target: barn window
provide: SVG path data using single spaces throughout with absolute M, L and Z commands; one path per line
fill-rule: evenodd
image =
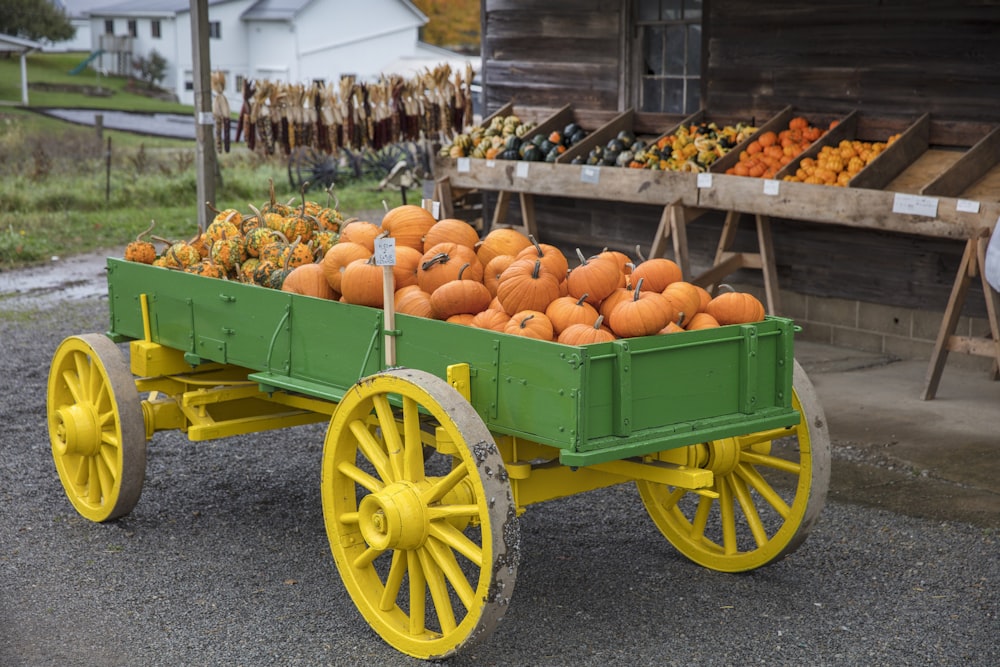
M 128 20 L 127 25 L 128 35 L 133 38 L 136 38 L 138 35 L 137 24 L 137 20 Z
M 209 37 L 215 39 L 221 39 L 221 23 L 218 21 L 210 21 L 208 26 L 209 32 Z
M 161 24 L 160 20 L 155 20 L 155 19 L 151 21 L 151 37 L 157 39 L 161 38 Z
M 636 82 L 637 108 L 642 111 L 689 114 L 700 108 L 702 14 L 703 0 L 635 0 L 636 46 Z
M 113 19 L 108 19 L 104 21 L 104 34 L 110 35 L 114 35 L 114 23 Z

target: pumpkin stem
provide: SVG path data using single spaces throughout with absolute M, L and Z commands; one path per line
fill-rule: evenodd
M 593 328 L 598 331 L 601 327 L 604 319 L 604 315 L 603 314 L 599 314 L 595 321 Z
M 448 262 L 450 259 L 450 255 L 442 252 L 437 254 L 433 256 L 425 262 L 421 264 L 421 269 L 426 271 L 431 268 L 434 264 L 439 263 L 443 264 Z
M 641 293 L 641 286 L 645 278 L 640 278 L 637 282 L 633 291 L 633 301 L 638 301 L 640 297 Z
M 462 280 L 462 276 L 465 270 L 470 266 L 471 266 L 471 263 L 465 262 L 460 268 L 457 275 L 457 280 Z
M 530 314 L 523 318 L 519 324 L 519 327 L 522 329 L 526 328 L 527 324 L 527 322 L 535 317 L 535 315 L 534 314 Z
M 149 227 L 144 231 L 137 235 L 136 241 L 142 241 L 144 236 L 149 233 L 154 229 L 155 225 L 155 220 L 151 220 Z
M 385 212 L 388 213 L 389 211 L 389 207 L 386 200 L 384 199 L 383 198 L 382 202 Z
M 646 260 L 647 259 L 643 254 L 641 250 L 641 247 L 638 243 L 636 246 L 636 253 L 641 262 Z
M 532 279 L 538 279 L 540 276 L 541 264 L 541 260 L 536 260 L 534 268 L 532 272 Z
M 588 261 L 585 257 L 580 249 L 581 248 L 576 248 L 576 252 L 580 260 L 581 264 L 585 264 L 584 265 L 588 263 Z
M 539 257 L 543 257 L 544 253 L 538 241 L 534 237 L 533 235 L 529 234 L 528 237 L 533 246 L 536 248 Z
M 206 201 L 206 207 L 213 213 L 217 215 L 222 212 L 214 206 L 211 201 Z
M 729 284 L 722 283 L 717 286 L 716 292 L 717 291 L 722 290 L 724 287 L 726 291 L 732 292 L 736 292 L 737 290 Z
M 577 300 L 576 305 L 582 307 L 589 295 L 589 293 L 585 293 Z
M 269 202 L 272 209 L 276 204 L 276 198 L 273 178 L 269 177 Z

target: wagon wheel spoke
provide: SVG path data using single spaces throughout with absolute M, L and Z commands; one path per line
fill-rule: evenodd
M 436 659 L 449 656 L 489 635 L 505 611 L 516 576 L 518 527 L 509 483 L 489 473 L 504 466 L 491 435 L 471 405 L 446 382 L 426 372 L 395 368 L 363 380 L 347 392 L 331 419 L 323 454 L 322 492 L 325 522 L 333 555 L 347 590 L 365 619 L 390 644 L 415 658 Z M 428 424 L 447 436 L 449 455 L 424 458 Z
M 746 571 L 776 561 L 795 550 L 806 537 L 824 504 L 829 480 L 830 443 L 823 413 L 809 379 L 797 363 L 794 368 L 792 406 L 802 415 L 799 424 L 789 428 L 772 429 L 695 446 L 704 456 L 704 466 L 713 472 L 714 482 L 710 489 L 717 497 L 650 482 L 637 482 L 644 505 L 659 529 L 682 554 L 701 565 L 723 571 Z
M 80 514 L 93 521 L 104 522 L 129 513 L 138 501 L 144 478 L 146 454 L 146 435 L 141 402 L 131 373 L 120 350 L 103 334 L 86 334 L 65 339 L 56 350 L 50 368 L 47 393 L 47 418 L 53 458 L 59 476 L 69 500 Z

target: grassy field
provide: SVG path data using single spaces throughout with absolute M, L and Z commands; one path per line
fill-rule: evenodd
M 174 240 L 196 235 L 198 211 L 195 142 L 144 136 L 106 130 L 102 141 L 93 129 L 70 124 L 15 106 L 0 106 L 0 270 L 47 261 L 51 257 L 98 250 L 121 249 L 155 220 L 157 236 Z M 233 144 L 231 152 L 219 155 L 221 183 L 217 186 L 216 209 L 235 208 L 248 214 L 268 200 L 272 181 L 278 201 L 302 200 L 289 181 L 286 156 L 278 154 L 269 158 L 247 150 L 244 144 Z M 115 90 L 115 94 L 101 99 L 71 90 L 48 93 L 30 93 L 30 106 L 112 109 L 192 113 L 192 108 L 128 93 L 125 79 L 101 76 L 101 84 Z M 391 206 L 400 203 L 399 193 L 377 192 L 377 175 L 335 183 L 335 196 L 345 217 L 382 208 L 384 198 Z M 36 54 L 28 58 L 29 82 L 80 83 L 67 73 L 85 54 Z M 20 99 L 18 60 L 0 60 L 0 100 Z M 330 196 L 321 190 L 311 190 L 307 197 L 325 204 Z M 81 77 L 95 78 L 92 72 Z

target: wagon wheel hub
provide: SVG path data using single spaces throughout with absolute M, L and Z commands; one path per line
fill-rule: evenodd
M 55 422 L 53 445 L 60 456 L 72 455 L 93 456 L 98 453 L 101 441 L 101 432 L 95 412 L 90 405 L 79 403 L 57 409 L 54 414 Z
M 378 550 L 399 549 L 409 550 L 418 548 L 427 540 L 430 524 L 428 508 L 422 499 L 416 486 L 406 482 L 396 482 L 379 491 L 365 496 L 361 501 L 359 507 L 359 519 L 360 529 L 365 540 L 370 546 Z
M 736 438 L 724 438 L 707 443 L 708 453 L 708 458 L 705 468 L 711 470 L 715 476 L 727 475 L 733 472 L 740 461 L 741 446 Z

